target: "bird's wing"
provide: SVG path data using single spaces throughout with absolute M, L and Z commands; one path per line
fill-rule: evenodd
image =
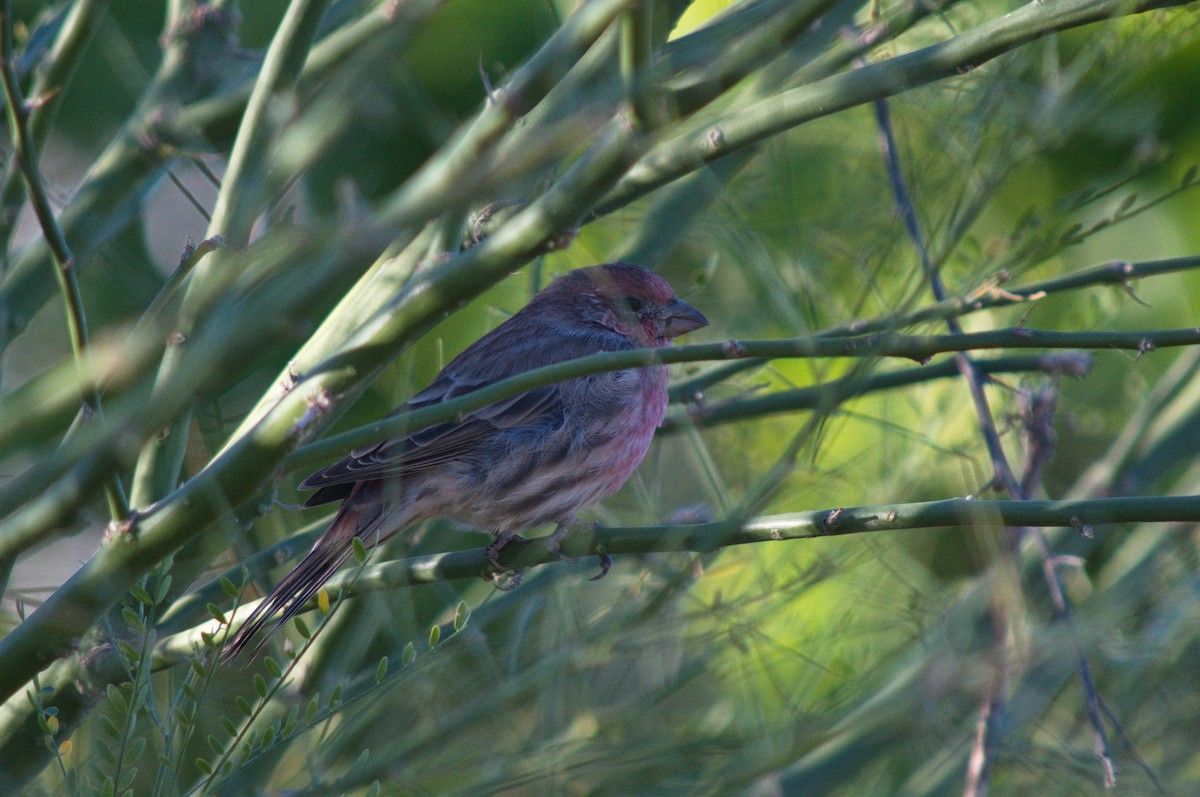
M 537 422 L 541 419 L 550 422 L 564 418 L 563 395 L 560 385 L 547 385 L 490 404 L 457 420 L 438 424 L 352 451 L 349 456 L 309 476 L 298 487 L 304 490 L 322 488 L 305 503 L 310 506 L 342 498 L 352 483 L 367 480 L 401 478 L 433 468 L 471 451 L 485 438 L 499 431 Z M 520 341 L 504 352 L 504 336 L 489 335 L 477 342 L 443 370 L 429 387 L 414 396 L 392 415 L 435 404 L 473 392 L 510 376 L 550 363 L 562 361 L 598 351 L 596 341 L 565 337 L 545 338 L 535 351 L 527 341 Z M 511 369 L 497 368 L 497 362 L 514 363 Z

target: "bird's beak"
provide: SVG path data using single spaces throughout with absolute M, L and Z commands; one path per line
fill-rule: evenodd
M 663 327 L 664 337 L 673 338 L 699 329 L 709 325 L 707 318 L 698 310 L 680 299 L 676 298 L 665 307 L 666 313 L 665 322 Z

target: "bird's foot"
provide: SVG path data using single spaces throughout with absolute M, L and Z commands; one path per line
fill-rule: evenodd
M 494 540 L 485 549 L 485 556 L 493 569 L 483 572 L 483 578 L 494 582 L 495 587 L 502 591 L 510 591 L 520 585 L 527 568 L 510 569 L 501 564 L 499 560 L 499 552 L 512 541 L 525 542 L 524 538 L 517 534 L 510 532 L 503 532 L 496 535 Z
M 600 568 L 600 572 L 588 580 L 595 582 L 603 579 L 608 573 L 613 563 L 613 558 L 605 551 L 599 552 Z
M 516 589 L 522 582 L 527 568 L 519 568 L 521 569 L 499 572 L 493 572 L 485 574 L 485 577 L 493 582 L 495 588 L 500 591 L 507 592 Z
M 550 551 L 561 560 L 570 563 L 579 562 L 579 557 L 574 557 L 562 552 L 562 544 L 567 535 L 573 530 L 581 527 L 585 527 L 593 531 L 600 525 L 595 522 L 586 523 L 577 521 L 569 521 L 558 525 L 547 541 L 547 546 Z M 601 571 L 589 580 L 594 581 L 600 580 L 607 575 L 613 563 L 612 557 L 606 551 L 600 551 L 599 555 Z
M 571 556 L 562 552 L 562 542 L 570 532 L 577 525 L 572 522 L 564 522 L 558 524 L 555 530 L 547 540 L 547 548 L 561 561 L 573 564 L 579 562 L 579 557 Z

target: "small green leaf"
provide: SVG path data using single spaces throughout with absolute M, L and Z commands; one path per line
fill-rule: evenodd
M 1124 198 L 1118 206 L 1114 214 L 1114 217 L 1120 217 L 1126 214 L 1133 206 L 1137 199 L 1138 194 L 1134 193 Z
M 120 688 L 113 684 L 107 684 L 106 691 L 109 702 L 115 707 L 123 718 L 128 712 L 128 703 Z
M 116 765 L 116 758 L 111 749 L 111 746 L 101 737 L 95 737 L 94 740 L 101 757 L 110 765 Z
M 1079 223 L 1071 224 L 1066 230 L 1063 231 L 1059 237 L 1059 242 L 1064 243 L 1071 242 L 1078 234 L 1082 229 L 1083 225 Z
M 430 628 L 429 637 L 429 647 L 432 648 L 436 647 L 440 640 L 441 636 L 441 629 L 439 625 L 434 625 Z
M 115 791 L 115 783 L 112 776 L 107 776 L 104 781 L 101 790 L 102 797 L 114 797 Z
M 203 679 L 207 677 L 207 672 L 202 661 L 198 658 L 192 658 L 189 663 L 191 667 L 195 672 L 199 678 Z
M 137 774 L 137 767 L 132 766 L 122 771 L 119 783 L 117 785 L 117 790 L 124 792 L 129 789 L 129 788 Z
M 276 731 L 273 726 L 268 728 L 264 733 L 260 745 L 260 749 L 267 750 L 275 739 Z
M 293 621 L 296 629 L 302 638 L 306 640 L 311 639 L 311 632 L 304 620 L 298 616 Z
M 193 684 L 188 681 L 184 681 L 181 686 L 182 690 L 189 699 L 194 702 L 198 702 L 198 695 Z
M 470 612 L 468 607 L 465 601 L 460 601 L 457 605 L 453 622 L 453 627 L 456 632 L 460 631 L 466 625 Z
M 145 631 L 145 625 L 141 618 L 129 607 L 122 608 L 122 615 L 129 626 L 136 634 L 143 634 Z
M 195 762 L 197 768 L 203 775 L 210 775 L 214 772 L 211 763 L 207 760 L 201 757 L 198 757 Z
M 314 695 L 308 704 L 305 710 L 305 725 L 310 725 L 312 724 L 319 707 L 319 693 Z
M 137 760 L 143 754 L 146 744 L 146 737 L 139 737 L 130 743 L 129 750 L 126 756 L 126 760 Z M 128 787 L 127 783 L 120 788 Z
M 155 604 L 161 604 L 166 600 L 172 583 L 172 576 L 169 574 L 165 574 L 162 578 L 155 595 Z
M 279 664 L 271 656 L 266 656 L 264 659 L 264 667 L 273 678 L 280 678 L 282 675 L 282 670 Z
M 243 696 L 238 696 L 235 701 L 238 708 L 244 716 L 249 717 L 252 713 L 252 709 L 248 701 Z
M 190 719 L 181 707 L 177 707 L 172 710 L 172 715 L 175 721 L 181 728 L 185 728 L 189 727 L 191 723 Z
M 299 705 L 292 705 L 287 714 L 281 730 L 281 736 L 288 737 L 295 729 L 299 714 Z
M 140 661 L 140 652 L 130 643 L 127 640 L 121 639 L 117 641 L 118 649 L 122 656 L 129 662 L 135 665 Z
M 113 720 L 106 714 L 100 714 L 100 723 L 103 729 L 114 738 L 120 738 L 121 735 L 120 730 Z
M 366 794 L 366 797 L 378 797 L 381 791 L 380 781 L 377 780 L 373 781 Z
M 253 680 L 255 690 L 260 698 L 266 698 L 268 691 L 267 685 L 264 677 L 260 673 L 255 673 Z
M 152 606 L 154 602 L 149 593 L 142 584 L 135 584 L 130 590 L 130 594 L 138 601 L 147 606 Z
M 414 661 L 416 657 L 415 645 L 411 641 L 406 644 L 402 652 L 401 665 L 405 668 Z
M 231 719 L 223 715 L 220 718 L 220 723 L 223 729 L 231 737 L 236 736 L 237 732 L 236 726 Z
M 207 609 L 210 615 L 220 623 L 223 624 L 227 624 L 227 619 L 224 613 L 215 603 L 209 602 L 207 605 Z
M 331 709 L 340 703 L 342 692 L 342 688 L 341 684 L 337 684 L 334 688 L 327 702 L 327 709 Z
M 388 660 L 387 656 L 383 656 L 378 663 L 375 674 L 375 683 L 380 684 L 387 674 L 388 664 Z
M 239 593 L 237 586 L 226 576 L 221 576 L 219 582 L 222 589 L 230 598 L 237 598 Z
M 207 737 L 208 744 L 213 751 L 219 755 L 224 749 L 224 744 L 215 735 L 209 734 Z
M 352 550 L 355 561 L 360 565 L 365 563 L 366 559 L 366 550 L 362 539 L 356 536 L 352 538 Z

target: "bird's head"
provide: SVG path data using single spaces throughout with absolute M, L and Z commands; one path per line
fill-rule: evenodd
M 708 321 L 702 313 L 676 296 L 670 285 L 658 275 L 642 267 L 626 262 L 616 262 L 577 269 L 557 279 L 543 291 L 544 295 L 569 305 L 573 314 L 586 323 L 601 326 L 631 338 L 640 347 L 656 347 L 668 345 L 674 338 L 708 325 Z

